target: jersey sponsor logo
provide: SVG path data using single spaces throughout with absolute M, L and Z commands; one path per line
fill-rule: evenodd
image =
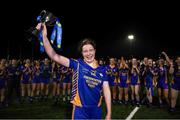
M 97 86 L 102 83 L 102 81 L 88 76 L 84 75 L 83 77 L 86 81 L 87 85 L 91 88 L 93 88 Z
M 82 72 L 88 74 L 89 70 L 85 68 L 82 68 Z

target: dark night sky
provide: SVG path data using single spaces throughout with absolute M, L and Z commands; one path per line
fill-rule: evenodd
M 44 9 L 49 11 L 53 13 L 60 18 L 62 24 L 63 30 L 63 40 L 62 45 L 63 49 L 62 54 L 69 57 L 77 57 L 77 47 L 78 43 L 82 38 L 87 37 L 91 37 L 96 41 L 97 45 L 97 57 L 103 57 L 112 56 L 117 57 L 124 56 L 129 57 L 131 52 L 130 49 L 131 47 L 129 41 L 127 41 L 127 34 L 135 34 L 135 40 L 133 43 L 133 54 L 138 57 L 148 56 L 157 58 L 160 52 L 164 50 L 171 56 L 180 55 L 180 48 L 178 43 L 180 30 L 179 29 L 180 25 L 180 21 L 179 14 L 180 9 L 176 3 L 134 3 L 130 2 L 126 3 L 92 3 L 88 2 L 84 3 L 68 3 L 57 2 L 49 2 L 38 4 L 36 2 L 26 3 L 21 4 L 17 3 L 12 7 L 7 7 L 9 11 L 4 10 L 5 15 L 5 19 L 4 19 L 7 23 L 4 29 L 5 32 L 2 34 L 3 38 L 3 44 L 0 45 L 1 53 L 2 58 L 7 56 L 8 40 L 10 44 L 9 49 L 10 56 L 11 58 L 20 56 L 25 57 L 32 57 L 32 46 L 34 53 L 34 57 L 37 58 L 44 55 L 39 55 L 39 47 L 37 43 L 33 43 L 28 42 L 24 36 L 24 31 L 31 27 L 36 25 L 36 18 L 39 13 Z M 50 30 L 47 34 L 51 34 Z

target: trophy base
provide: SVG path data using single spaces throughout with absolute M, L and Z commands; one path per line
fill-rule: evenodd
M 25 35 L 28 41 L 31 42 L 38 39 L 38 36 L 40 31 L 35 28 L 32 27 L 27 30 Z

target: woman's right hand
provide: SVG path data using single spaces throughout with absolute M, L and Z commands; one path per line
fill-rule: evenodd
M 43 37 L 47 37 L 47 29 L 45 23 L 38 23 L 38 26 L 37 24 L 36 29 L 40 30 L 41 28 L 42 30 L 42 35 Z
M 38 23 L 36 27 L 37 30 L 40 30 L 42 25 L 42 23 Z

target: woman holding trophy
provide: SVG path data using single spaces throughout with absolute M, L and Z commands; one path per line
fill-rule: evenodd
M 46 52 L 51 59 L 59 64 L 60 64 L 66 67 L 73 69 L 72 91 L 72 95 L 71 102 L 73 105 L 72 118 L 75 119 L 101 119 L 102 115 L 101 101 L 102 99 L 102 93 L 103 91 L 107 109 L 106 118 L 106 119 L 110 119 L 111 117 L 111 93 L 109 87 L 108 80 L 105 73 L 105 69 L 98 65 L 96 59 L 95 60 L 96 46 L 94 42 L 94 41 L 88 38 L 83 40 L 80 44 L 79 48 L 81 53 L 82 53 L 83 59 L 73 60 L 75 59 L 70 59 L 61 55 L 57 54 L 52 47 L 47 37 L 47 29 L 45 24 L 43 23 L 39 23 L 36 28 L 38 30 L 42 29 L 42 35 L 44 47 Z

